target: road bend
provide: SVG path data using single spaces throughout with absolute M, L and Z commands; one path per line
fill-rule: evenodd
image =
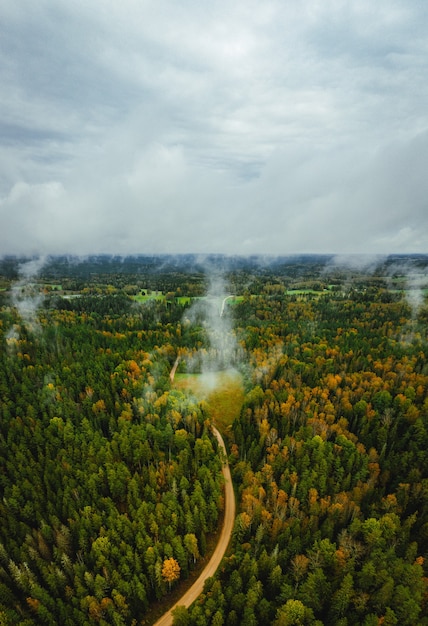
M 216 437 L 223 452 L 226 460 L 222 470 L 225 481 L 225 508 L 223 524 L 219 540 L 212 556 L 210 560 L 198 578 L 179 600 L 175 603 L 173 607 L 168 611 L 156 622 L 154 626 L 172 626 L 173 622 L 172 611 L 178 606 L 182 606 L 189 607 L 197 598 L 202 592 L 206 579 L 214 575 L 220 564 L 229 544 L 234 524 L 235 516 L 235 499 L 230 469 L 227 460 L 227 455 L 225 445 L 222 437 L 219 431 L 213 426 L 213 432 Z

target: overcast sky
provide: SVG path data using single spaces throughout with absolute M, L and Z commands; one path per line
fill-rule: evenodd
M 424 0 L 293 1 L 120 0 L 1 0 L 0 13 L 0 255 L 14 253 L 48 254 L 221 252 L 235 254 L 428 252 L 428 3 Z

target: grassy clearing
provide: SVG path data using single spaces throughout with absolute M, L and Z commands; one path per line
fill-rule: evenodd
M 148 294 L 144 289 L 142 292 L 136 295 L 132 296 L 132 299 L 140 303 L 144 303 L 151 300 L 165 301 L 167 299 L 165 294 L 161 291 L 153 291 Z M 177 296 L 172 299 L 177 303 L 183 305 L 189 304 L 193 301 L 198 299 L 202 299 L 204 297 L 182 296 Z
M 228 304 L 236 304 L 241 302 L 244 301 L 245 297 L 243 296 L 231 296 L 227 301 Z
M 318 296 L 329 291 L 326 289 L 320 290 L 306 289 L 290 289 L 285 291 L 286 295 L 313 295 Z
M 160 291 L 154 291 L 148 295 L 145 293 L 141 293 L 131 297 L 136 301 L 142 303 L 146 302 L 150 300 L 164 300 L 165 298 L 164 294 Z
M 231 369 L 229 370 L 199 374 L 176 374 L 174 381 L 174 385 L 179 389 L 191 391 L 196 397 L 200 401 L 204 400 L 208 405 L 213 421 L 222 433 L 226 433 L 227 429 L 239 415 L 244 398 L 244 390 L 241 375 L 235 370 Z
M 132 296 L 132 299 L 138 302 L 142 303 L 146 302 L 150 300 L 159 300 L 163 301 L 166 299 L 166 295 L 161 291 L 153 291 L 148 294 L 146 290 L 142 290 L 142 292 L 136 295 Z M 207 296 L 187 296 L 174 296 L 173 299 L 176 303 L 183 305 L 190 304 L 197 300 L 203 300 L 207 298 Z M 235 304 L 243 301 L 245 296 L 233 296 L 228 299 L 228 304 Z M 218 302 L 221 302 L 220 298 Z
M 184 306 L 184 305 L 189 304 L 191 303 L 193 298 L 189 296 L 181 296 L 176 298 L 177 303 Z
M 45 283 L 42 285 L 43 289 L 44 289 L 52 291 L 62 291 L 63 289 L 62 284 L 55 284 L 49 283 Z

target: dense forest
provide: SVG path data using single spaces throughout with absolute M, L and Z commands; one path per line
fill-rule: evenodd
M 106 297 L 103 314 L 96 300 L 79 301 L 74 310 L 55 308 L 41 311 L 30 331 L 17 317 L 14 309 L 1 312 L 1 428 L 0 577 L 0 618 L 3 624 L 77 624 L 100 623 L 129 624 L 144 614 L 152 601 L 163 596 L 178 577 L 185 577 L 200 554 L 204 555 L 206 534 L 215 529 L 221 510 L 221 463 L 216 452 L 217 444 L 210 432 L 208 419 L 202 408 L 178 391 L 169 390 L 169 356 L 179 338 L 179 328 L 168 320 L 174 316 L 166 305 L 153 305 L 142 310 L 117 313 L 115 297 Z
M 229 552 L 216 576 L 207 580 L 203 595 L 188 609 L 175 610 L 175 625 L 394 625 L 428 624 L 428 418 L 427 307 L 424 293 L 398 271 L 396 258 L 369 273 L 333 266 L 328 274 L 317 259 L 284 260 L 269 266 L 235 260 L 223 273 L 225 293 L 240 296 L 229 300 L 218 332 L 234 339 L 226 357 L 212 337 L 202 295 L 209 287 L 209 277 L 189 259 L 181 269 L 176 258 L 159 266 L 147 265 L 91 262 L 87 268 L 57 260 L 24 285 L 17 261 L 9 259 L 1 266 L 4 289 L 0 317 L 0 466 L 0 625 L 149 624 L 152 604 L 165 600 L 178 581 L 185 580 L 207 552 L 207 538 L 219 525 L 223 508 L 221 466 L 209 404 L 172 384 L 168 373 L 179 355 L 181 372 L 220 367 L 235 367 L 241 374 L 246 393 L 240 413 L 225 430 L 237 501 L 237 515 Z M 175 297 L 137 302 L 129 287 L 175 293 Z M 418 276 L 427 269 L 420 258 L 410 260 Z M 196 299 L 183 303 L 180 294 Z
M 254 298 L 235 307 L 234 314 L 238 334 L 242 334 L 249 357 L 251 383 L 240 417 L 233 425 L 231 456 L 241 509 L 236 521 L 233 549 L 217 580 L 208 583 L 205 595 L 179 623 L 198 624 L 367 624 L 427 624 L 427 579 L 423 576 L 428 545 L 428 366 L 426 358 L 426 314 L 412 320 L 410 307 L 402 300 L 385 301 L 375 293 L 345 297 L 332 295 L 298 300 Z

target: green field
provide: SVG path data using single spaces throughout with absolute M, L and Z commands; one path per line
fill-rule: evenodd
M 233 369 L 228 369 L 223 371 L 200 374 L 176 374 L 174 381 L 174 386 L 179 389 L 191 391 L 199 401 L 206 401 L 209 407 L 210 413 L 213 421 L 224 434 L 237 416 L 239 416 L 244 397 L 244 391 L 241 374 Z
M 55 291 L 62 291 L 63 287 L 62 288 L 62 284 L 58 284 L 46 283 L 42 286 L 46 289 L 52 290 Z
M 132 295 L 132 299 L 138 302 L 143 303 L 152 300 L 164 301 L 166 299 L 166 295 L 161 291 L 153 291 L 148 295 L 145 289 L 140 294 L 133 296 Z M 193 302 L 197 300 L 202 300 L 206 298 L 206 296 L 175 296 L 171 299 L 181 305 L 191 304 Z M 229 304 L 235 304 L 244 300 L 244 296 L 234 296 L 227 300 Z M 221 304 L 221 300 L 219 297 L 219 301 Z
M 164 300 L 165 297 L 162 291 L 153 291 L 149 294 L 147 294 L 146 290 L 141 290 L 143 291 L 139 294 L 131 297 L 135 300 L 135 301 L 143 303 L 152 300 Z

